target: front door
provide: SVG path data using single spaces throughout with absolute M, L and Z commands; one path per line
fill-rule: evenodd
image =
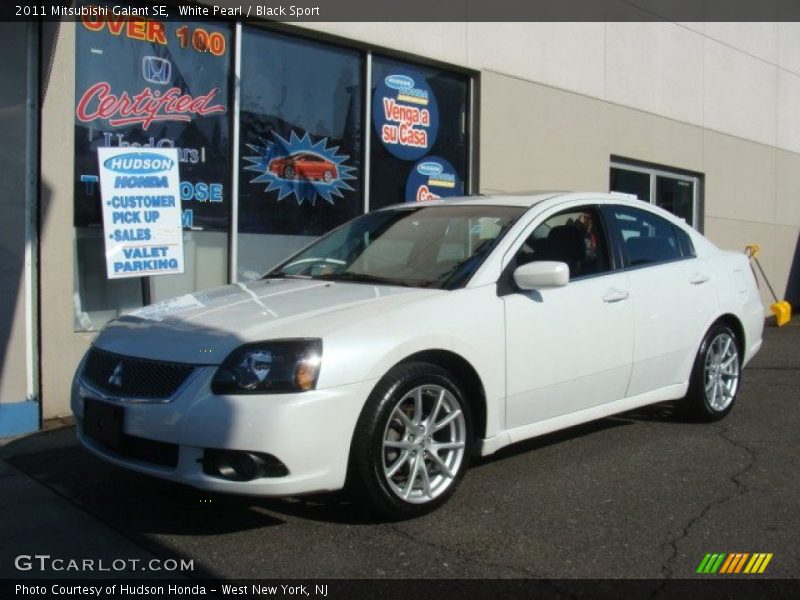
M 503 296 L 506 322 L 507 368 L 507 407 L 506 422 L 509 429 L 575 412 L 624 398 L 631 371 L 633 352 L 633 312 L 627 272 L 614 271 L 609 252 L 608 237 L 599 211 L 594 206 L 582 206 L 558 212 L 537 225 L 512 260 L 510 268 L 535 260 L 555 260 L 567 263 L 570 268 L 570 282 L 566 287 L 529 291 L 513 291 Z

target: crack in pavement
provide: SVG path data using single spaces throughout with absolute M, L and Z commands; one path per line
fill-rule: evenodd
M 398 525 L 386 524 L 386 528 L 416 544 L 424 545 L 430 548 L 452 554 L 462 561 L 477 563 L 490 567 L 507 569 L 529 578 L 544 579 L 543 576 L 527 569 L 513 565 L 505 564 L 486 560 L 469 552 L 457 549 L 453 549 L 444 544 L 418 538 L 414 535 L 401 529 Z
M 672 552 L 661 568 L 662 573 L 665 578 L 673 578 L 673 563 L 678 559 L 678 546 L 680 542 L 688 537 L 693 527 L 707 516 L 712 509 L 720 506 L 747 492 L 749 488 L 740 479 L 757 463 L 757 453 L 753 449 L 731 437 L 729 433 L 730 428 L 726 426 L 714 427 L 718 436 L 730 444 L 746 453 L 749 459 L 746 465 L 728 478 L 730 482 L 734 484 L 734 488 L 731 493 L 710 502 L 704 506 L 700 513 L 690 519 L 683 528 L 680 534 L 662 545 L 662 547 L 668 544 L 672 547 Z M 655 598 L 664 586 L 655 589 L 651 599 Z

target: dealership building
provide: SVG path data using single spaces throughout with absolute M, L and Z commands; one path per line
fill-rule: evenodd
M 252 280 L 312 239 L 358 215 L 390 204 L 465 194 L 551 190 L 624 191 L 679 215 L 722 248 L 743 251 L 746 244 L 760 243 L 760 261 L 776 292 L 797 303 L 800 289 L 800 23 L 671 22 L 650 20 L 623 22 L 465 22 L 437 23 L 301 22 L 290 25 L 254 20 L 166 20 L 105 14 L 98 0 L 86 16 L 55 23 L 0 23 L 3 85 L 0 94 L 2 220 L 0 233 L 0 437 L 38 430 L 43 419 L 69 415 L 70 378 L 98 330 L 109 320 L 150 303 L 233 282 Z M 118 220 L 100 179 L 107 150 L 116 156 L 158 157 L 161 148 L 177 160 L 176 205 L 165 195 L 139 196 L 137 210 Z M 157 221 L 168 213 L 177 225 L 179 262 L 160 255 L 111 255 L 113 245 L 167 232 Z M 762 282 L 765 305 L 773 302 Z

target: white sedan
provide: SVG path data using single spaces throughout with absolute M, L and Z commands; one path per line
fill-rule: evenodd
M 440 506 L 453 494 L 473 455 L 488 455 L 511 443 L 649 404 L 673 399 L 688 418 L 713 422 L 733 408 L 743 368 L 761 346 L 764 311 L 746 255 L 721 250 L 679 219 L 647 203 L 619 195 L 551 193 L 525 197 L 479 197 L 401 205 L 366 214 L 329 233 L 254 282 L 238 283 L 152 305 L 112 321 L 101 331 L 78 368 L 71 392 L 79 439 L 92 452 L 119 466 L 212 491 L 270 496 L 283 496 L 351 488 L 371 507 L 391 518 L 411 517 Z

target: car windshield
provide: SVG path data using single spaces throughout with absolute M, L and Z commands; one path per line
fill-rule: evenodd
M 271 271 L 265 277 L 294 277 L 447 289 L 463 286 L 502 236 L 524 211 L 523 207 L 499 206 L 436 205 L 432 206 L 383 210 L 362 216 L 333 231 Z

